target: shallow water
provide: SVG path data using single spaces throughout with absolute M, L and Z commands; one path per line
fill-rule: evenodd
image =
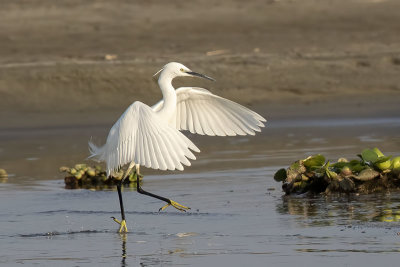
M 57 167 L 82 162 L 87 155 L 87 140 L 92 136 L 100 142 L 105 137 L 108 125 L 82 127 L 5 129 L 0 132 L 0 167 L 7 169 L 12 176 L 0 186 L 0 265 L 9 266 L 25 265 L 52 266 L 175 266 L 179 265 L 200 266 L 281 266 L 298 265 L 353 266 L 368 265 L 397 266 L 400 249 L 400 193 L 377 194 L 365 196 L 315 197 L 285 197 L 273 177 L 275 171 L 297 159 L 321 152 L 333 161 L 342 156 L 352 158 L 364 148 L 378 146 L 385 154 L 400 155 L 400 118 L 377 118 L 373 119 L 285 120 L 269 124 L 262 134 L 252 137 L 227 138 L 190 136 L 202 151 L 191 167 L 182 172 L 169 172 L 165 173 L 143 170 L 144 178 L 143 188 L 151 192 L 169 197 L 193 209 L 183 214 L 170 207 L 162 213 L 156 212 L 164 203 L 127 189 L 123 193 L 129 232 L 123 235 L 117 233 L 117 226 L 110 217 L 120 217 L 116 191 L 66 190 Z

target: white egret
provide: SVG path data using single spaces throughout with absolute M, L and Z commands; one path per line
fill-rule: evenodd
M 127 231 L 121 191 L 122 182 L 129 174 L 134 167 L 139 175 L 139 166 L 163 170 L 184 170 L 183 165 L 191 166 L 189 159 L 196 160 L 195 154 L 191 153 L 201 151 L 184 135 L 180 131 L 184 130 L 203 135 L 218 136 L 253 135 L 260 131 L 266 121 L 262 116 L 239 104 L 213 94 L 206 89 L 193 87 L 182 87 L 175 90 L 171 82 L 177 76 L 199 77 L 214 81 L 212 78 L 192 71 L 180 63 L 172 62 L 167 64 L 159 71 L 155 75 L 159 74 L 158 82 L 164 98 L 152 107 L 137 101 L 130 105 L 110 130 L 105 145 L 97 148 L 93 143 L 89 142 L 91 157 L 106 163 L 107 175 L 111 175 L 127 164 L 130 164 L 117 187 L 121 211 L 121 221 L 114 219 L 120 226 L 119 232 Z M 165 201 L 167 204 L 159 210 L 163 210 L 170 205 L 181 211 L 185 211 L 189 208 L 169 199 L 144 191 L 137 182 L 137 192 Z

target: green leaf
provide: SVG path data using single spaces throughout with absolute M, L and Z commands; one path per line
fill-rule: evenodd
M 307 168 L 315 167 L 316 166 L 320 166 L 324 165 L 325 161 L 325 157 L 323 155 L 319 154 L 316 155 L 312 156 L 311 156 L 304 160 L 303 165 Z
M 372 149 L 378 156 L 379 157 L 385 156 L 384 155 L 379 149 L 375 147 L 375 148 Z
M 375 164 L 385 162 L 389 160 L 389 158 L 390 160 L 392 156 L 379 156 L 381 157 L 377 157 L 379 158 L 374 162 Z
M 286 170 L 282 168 L 283 169 L 280 169 L 276 172 L 274 176 L 274 180 L 278 182 L 282 182 L 282 181 L 286 180 L 287 176 Z
M 323 167 L 325 170 L 329 170 L 330 165 L 330 161 L 327 161 L 323 166 Z
M 331 179 L 335 179 L 337 176 L 338 175 L 334 172 L 327 169 L 326 171 L 326 175 Z
M 351 171 L 354 173 L 358 173 L 365 169 L 366 167 L 365 165 L 357 164 L 358 165 L 354 165 L 350 166 Z
M 352 160 L 348 163 L 351 165 L 355 165 L 360 164 L 362 163 L 358 160 Z
M 364 149 L 362 152 L 362 159 L 367 162 L 375 163 L 378 158 L 378 157 L 377 153 L 372 150 L 368 149 Z
M 308 167 L 308 171 L 318 171 L 324 168 L 321 167 L 323 166 L 313 166 L 309 168 Z
M 350 163 L 348 162 L 338 162 L 331 165 L 331 166 L 335 168 L 341 169 L 346 166 L 350 166 Z

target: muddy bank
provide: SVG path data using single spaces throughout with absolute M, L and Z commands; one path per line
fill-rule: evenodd
M 212 0 L 183 3 L 179 1 L 148 1 L 132 3 L 124 1 L 57 1 L 41 0 L 34 3 L 27 1 L 4 1 L 0 13 L 0 78 L 1 117 L 30 112 L 65 114 L 76 113 L 119 113 L 135 99 L 150 104 L 155 103 L 162 95 L 151 76 L 168 61 L 179 61 L 193 69 L 214 77 L 218 82 L 211 83 L 193 79 L 179 79 L 174 85 L 203 86 L 215 93 L 247 105 L 275 106 L 279 109 L 283 105 L 313 105 L 317 103 L 340 103 L 344 101 L 350 106 L 376 104 L 383 108 L 390 104 L 389 113 L 398 109 L 394 100 L 400 92 L 400 38 L 399 31 L 400 19 L 398 12 L 400 5 L 399 1 L 314 1 L 254 1 L 247 3 L 232 1 L 223 4 Z

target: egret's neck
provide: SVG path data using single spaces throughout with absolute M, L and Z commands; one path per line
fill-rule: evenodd
M 172 85 L 172 79 L 174 78 L 162 72 L 158 80 L 158 83 L 162 92 L 164 103 L 162 109 L 158 111 L 158 114 L 162 117 L 167 120 L 169 120 L 174 113 L 176 108 L 176 103 L 177 99 L 175 90 L 173 86 Z

